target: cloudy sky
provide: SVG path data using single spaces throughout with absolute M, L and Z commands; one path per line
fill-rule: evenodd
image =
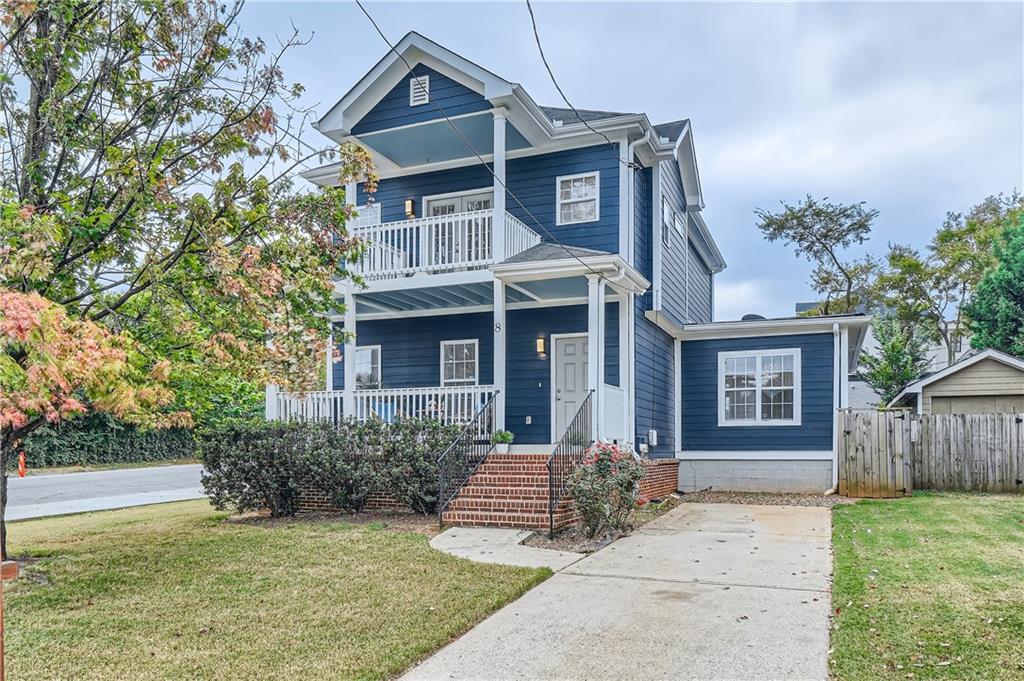
M 755 3 L 537 3 L 535 9 L 548 58 L 569 99 L 578 107 L 646 112 L 654 123 L 686 117 L 692 121 L 706 204 L 704 216 L 729 264 L 716 283 L 716 319 L 737 318 L 744 313 L 791 315 L 794 301 L 813 298 L 807 283 L 810 266 L 781 244 L 766 244 L 754 224 L 753 209 L 797 201 L 808 193 L 844 202 L 863 201 L 880 212 L 868 250 L 881 254 L 892 240 L 923 245 L 948 211 L 965 211 L 987 195 L 1024 187 L 1024 3 Z M 369 3 L 367 7 L 393 41 L 414 29 L 514 82 L 520 82 L 541 104 L 561 104 L 535 49 L 525 3 L 417 3 Z M 353 3 L 256 2 L 244 9 L 243 27 L 268 39 L 288 32 L 289 21 L 311 38 L 309 45 L 294 51 L 284 64 L 286 76 L 307 86 L 306 103 L 323 113 L 388 50 Z

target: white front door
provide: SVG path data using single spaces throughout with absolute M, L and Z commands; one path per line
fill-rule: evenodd
M 554 336 L 552 342 L 553 348 L 553 401 L 552 408 L 554 429 L 553 434 L 554 441 L 558 441 L 588 395 L 588 344 L 586 334 L 566 336 Z

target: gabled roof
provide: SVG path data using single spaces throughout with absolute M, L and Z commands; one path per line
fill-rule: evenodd
M 578 108 L 574 110 L 569 108 L 542 106 L 540 108 L 552 122 L 560 122 L 563 124 L 576 123 L 581 120 L 589 122 L 611 118 L 626 116 L 635 116 L 635 113 L 602 111 L 598 110 L 580 109 Z
M 887 406 L 891 407 L 906 402 L 911 396 L 921 393 L 924 387 L 938 381 L 987 359 L 992 359 L 1024 373 L 1024 360 L 1004 352 L 991 348 L 983 351 L 979 351 L 974 354 L 966 355 L 953 364 L 939 371 L 928 374 L 907 385 Z

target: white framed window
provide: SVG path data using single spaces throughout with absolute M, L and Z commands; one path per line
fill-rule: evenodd
M 478 360 L 479 356 L 477 339 L 441 341 L 441 386 L 478 385 Z
M 355 349 L 356 390 L 362 390 L 377 389 L 382 388 L 381 371 L 381 346 L 376 344 L 371 346 L 360 346 Z
M 718 426 L 740 426 L 801 425 L 801 352 L 799 348 L 788 349 L 718 352 Z
M 409 102 L 410 106 L 417 106 L 429 103 L 429 75 L 413 76 L 410 80 L 410 97 Z
M 599 173 L 595 172 L 556 177 L 556 211 L 557 225 L 563 225 L 595 221 L 599 219 Z

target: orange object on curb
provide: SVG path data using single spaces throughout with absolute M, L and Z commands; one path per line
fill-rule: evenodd
M 25 477 L 27 469 L 26 461 L 26 457 L 24 451 L 20 451 L 18 458 L 18 476 L 21 478 Z

